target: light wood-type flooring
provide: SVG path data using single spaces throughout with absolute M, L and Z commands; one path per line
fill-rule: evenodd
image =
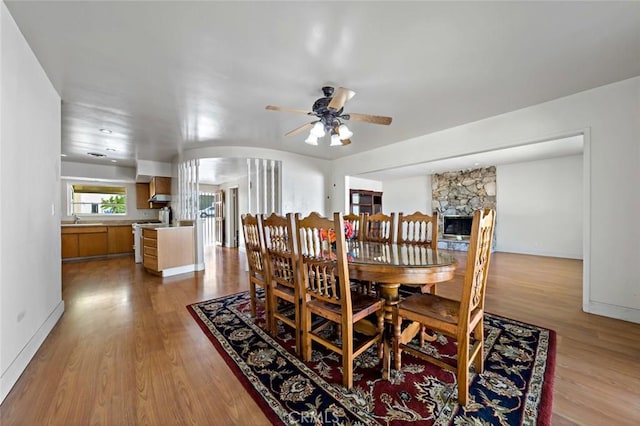
M 246 290 L 247 282 L 243 254 L 234 249 L 212 248 L 207 251 L 206 272 L 162 279 L 148 274 L 129 257 L 62 264 L 64 314 L 8 396 L 0 407 L 0 425 L 192 425 L 266 424 L 267 420 L 185 308 L 187 304 Z M 640 425 L 640 325 L 583 313 L 581 309 L 582 261 L 501 253 L 494 253 L 490 270 L 486 306 L 486 311 L 557 330 L 558 344 L 553 413 L 553 425 Z M 438 285 L 440 294 L 455 296 L 460 292 L 461 271 L 454 281 Z M 457 253 L 460 265 L 464 265 L 465 254 Z

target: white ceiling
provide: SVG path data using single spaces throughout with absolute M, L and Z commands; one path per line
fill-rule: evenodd
M 283 150 L 322 158 L 333 159 L 521 108 L 620 80 L 640 75 L 640 2 L 240 2 L 186 2 L 4 1 L 63 100 L 62 150 L 67 160 L 135 166 L 136 160 L 171 161 L 181 151 L 203 146 L 252 146 Z M 344 111 L 393 116 L 390 127 L 351 121 L 352 144 L 346 147 L 310 146 L 303 143 L 305 136 L 283 137 L 286 132 L 310 120 L 303 115 L 264 110 L 266 104 L 309 110 L 325 85 L 345 86 L 357 92 Z M 106 159 L 91 158 L 86 152 L 106 153 Z M 100 132 L 101 127 L 114 131 L 109 136 Z
M 450 171 L 456 171 L 509 164 L 521 163 L 527 161 L 534 161 L 564 156 L 577 155 L 583 152 L 583 135 L 529 144 L 499 150 L 476 153 L 469 155 L 406 166 L 398 168 L 375 171 L 358 175 L 358 177 L 381 181 L 399 179 L 417 176 L 423 176 Z

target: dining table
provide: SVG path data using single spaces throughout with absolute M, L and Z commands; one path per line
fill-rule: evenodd
M 392 320 L 393 309 L 400 301 L 399 289 L 401 285 L 421 287 L 451 280 L 454 276 L 457 265 L 457 259 L 451 254 L 444 251 L 435 250 L 425 245 L 417 244 L 404 244 L 353 240 L 347 242 L 347 255 L 350 279 L 373 282 L 376 284 L 379 297 L 384 300 L 384 309 L 385 327 L 383 333 L 383 343 L 382 376 L 385 380 L 389 379 L 391 367 L 391 352 L 394 334 Z M 407 334 L 415 334 L 415 329 L 419 324 L 415 323 L 410 325 L 414 330 L 407 330 Z

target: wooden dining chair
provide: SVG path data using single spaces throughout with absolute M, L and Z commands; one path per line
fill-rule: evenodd
M 362 233 L 361 231 L 363 227 L 364 218 L 364 214 L 360 214 L 350 213 L 343 216 L 344 221 L 350 223 L 354 230 L 354 234 L 352 238 L 354 240 L 362 240 Z
M 341 213 L 334 213 L 333 220 L 321 216 L 317 213 L 311 213 L 307 218 L 296 217 L 296 230 L 299 272 L 302 285 L 302 333 L 304 350 L 303 359 L 308 362 L 311 358 L 313 341 L 339 354 L 342 358 L 342 367 L 343 385 L 349 390 L 353 385 L 353 369 L 354 359 L 376 343 L 382 344 L 383 316 L 383 301 L 367 294 L 352 292 L 349 283 L 349 273 L 344 232 L 344 221 Z M 356 324 L 372 314 L 377 315 L 374 335 L 366 335 L 354 332 Z M 342 330 L 337 342 L 327 328 L 332 324 L 336 328 Z M 326 236 L 331 234 L 330 230 L 335 230 L 335 249 L 332 248 L 331 243 Z M 327 321 L 316 321 L 320 317 Z
M 248 267 L 249 287 L 251 314 L 255 319 L 257 315 L 257 304 L 263 305 L 264 311 L 264 326 L 266 330 L 270 330 L 270 294 L 268 286 L 266 272 L 264 266 L 264 247 L 261 218 L 262 217 L 244 213 L 241 217 Z M 264 289 L 262 297 L 257 297 L 257 287 Z
M 295 225 L 293 215 L 288 213 L 286 217 L 273 213 L 262 220 L 262 227 L 265 246 L 265 254 L 270 300 L 270 331 L 273 336 L 278 336 L 278 320 L 294 329 L 296 354 L 302 355 L 300 320 L 300 288 L 296 264 L 297 260 L 295 246 L 294 229 Z
M 432 215 L 428 215 L 417 211 L 415 213 L 408 215 L 401 213 L 398 214 L 397 234 L 397 244 L 411 244 L 427 246 L 433 250 L 437 250 L 438 240 L 438 213 L 434 211 Z M 421 292 L 424 293 L 428 291 L 432 294 L 436 294 L 436 287 L 435 283 L 426 283 L 421 288 Z
M 433 249 L 437 249 L 438 237 L 438 213 L 434 211 L 432 215 L 428 215 L 417 211 L 407 216 L 402 213 L 398 213 L 397 239 L 397 244 L 414 244 L 425 245 Z
M 363 232 L 365 216 L 364 214 L 359 214 L 350 213 L 343 216 L 345 223 L 349 222 L 354 230 L 354 234 L 351 239 L 354 241 L 361 241 L 363 237 Z M 359 280 L 355 280 L 351 279 L 352 287 L 361 292 L 370 294 L 375 296 L 375 287 L 373 283 L 369 281 Z
M 396 371 L 401 369 L 401 352 L 405 351 L 441 367 L 456 372 L 459 404 L 465 406 L 469 398 L 469 368 L 473 364 L 478 374 L 483 372 L 483 345 L 484 341 L 483 328 L 484 302 L 487 277 L 491 254 L 491 250 L 495 220 L 495 210 L 488 209 L 483 211 L 478 210 L 474 213 L 472 229 L 461 299 L 459 301 L 430 294 L 415 294 L 401 301 L 393 310 L 395 364 Z M 403 320 L 415 321 L 434 331 L 456 339 L 457 343 L 457 359 L 454 367 L 422 351 L 408 345 L 413 338 L 411 334 L 403 336 L 401 327 Z M 410 327 L 405 330 L 415 330 L 415 327 Z
M 367 241 L 384 242 L 389 243 L 393 242 L 394 222 L 395 213 L 391 213 L 389 216 L 382 213 L 375 213 L 377 214 L 366 215 L 364 216 L 363 231 L 362 239 Z

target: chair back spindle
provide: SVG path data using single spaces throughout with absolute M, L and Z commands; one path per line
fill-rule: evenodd
M 380 213 L 369 215 L 365 215 L 364 224 L 364 232 L 363 239 L 367 241 L 383 242 L 390 243 L 393 241 L 393 237 L 394 229 L 393 229 L 395 213 L 388 215 Z
M 438 235 L 438 213 L 434 212 L 431 216 L 420 212 L 416 212 L 409 215 L 405 215 L 399 212 L 398 219 L 397 240 L 399 244 L 405 243 L 408 244 L 416 244 L 427 245 L 433 249 L 437 249 Z

